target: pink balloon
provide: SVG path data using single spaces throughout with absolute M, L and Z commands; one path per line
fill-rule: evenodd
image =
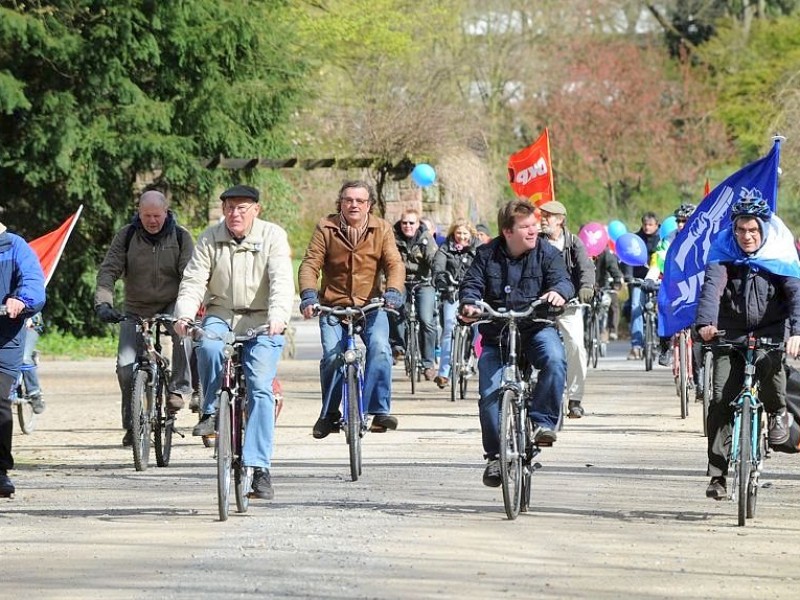
M 585 245 L 587 252 L 590 257 L 596 257 L 605 249 L 609 241 L 608 233 L 604 225 L 596 222 L 590 222 L 583 226 L 578 234 L 578 236 Z

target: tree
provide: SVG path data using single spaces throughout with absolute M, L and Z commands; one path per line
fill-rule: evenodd
M 95 271 L 115 230 L 130 218 L 138 180 L 144 176 L 170 192 L 176 209 L 194 226 L 205 221 L 209 193 L 227 180 L 239 179 L 244 174 L 206 171 L 198 159 L 217 155 L 248 156 L 279 154 L 287 147 L 281 126 L 302 98 L 306 67 L 294 48 L 288 1 L 254 0 L 245 3 L 204 0 L 157 2 L 149 0 L 67 0 L 18 2 L 2 0 L 0 4 L 0 204 L 4 223 L 28 236 L 36 236 L 58 223 L 83 202 L 84 214 L 57 274 L 49 286 L 48 318 L 60 327 L 79 332 L 94 332 L 98 325 L 86 316 L 91 311 Z

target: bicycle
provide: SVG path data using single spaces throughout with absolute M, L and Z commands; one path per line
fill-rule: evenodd
M 22 371 L 34 367 L 27 367 L 21 364 L 15 385 L 11 390 L 9 400 L 11 404 L 16 406 L 18 418 L 21 430 L 26 434 L 31 434 L 35 429 L 37 415 L 33 410 L 33 406 L 26 390 Z M 0 304 L 0 317 L 7 317 L 7 309 L 5 304 Z M 39 356 L 34 350 L 34 357 Z
M 418 281 L 406 280 L 406 287 L 408 299 L 405 319 L 406 323 L 405 334 L 405 357 L 404 361 L 406 374 L 411 379 L 411 394 L 414 395 L 416 391 L 416 384 L 421 380 L 421 376 L 424 369 L 422 365 L 422 358 L 419 346 L 419 323 L 416 306 L 416 290 L 420 287 L 430 284 L 430 279 L 423 279 Z
M 469 380 L 477 373 L 477 357 L 473 343 L 473 328 L 470 324 L 464 323 L 456 317 L 456 321 L 453 329 L 450 358 L 450 396 L 452 403 L 459 399 L 465 399 Z M 458 304 L 457 295 L 458 290 L 457 282 L 450 273 L 446 273 L 450 284 L 447 291 L 452 295 L 454 303 Z
M 183 437 L 175 428 L 175 413 L 167 409 L 168 384 L 171 375 L 169 359 L 162 354 L 161 335 L 170 335 L 165 326 L 174 323 L 174 316 L 167 314 L 159 314 L 148 319 L 129 314 L 122 317 L 121 321 L 131 321 L 135 323 L 139 348 L 134 366 L 132 384 L 131 413 L 132 446 L 134 466 L 137 471 L 144 471 L 149 467 L 151 435 L 154 447 L 157 467 L 167 467 L 170 461 L 173 436 L 174 432 Z
M 631 282 L 631 287 L 640 287 L 644 296 L 642 300 L 644 328 L 644 339 L 643 356 L 645 363 L 645 371 L 651 371 L 653 367 L 653 361 L 659 352 L 659 339 L 657 333 L 657 296 L 660 283 L 656 281 L 635 278 Z
M 704 343 L 702 345 L 702 361 L 701 372 L 699 376 L 699 380 L 702 384 L 703 431 L 704 437 L 708 437 L 708 415 L 713 393 L 713 354 L 711 345 Z
M 317 304 L 313 307 L 317 315 L 335 320 L 330 324 L 341 323 L 345 328 L 346 332 L 342 342 L 342 349 L 337 358 L 342 366 L 343 372 L 341 417 L 337 427 L 345 432 L 345 440 L 349 448 L 349 462 L 352 481 L 356 481 L 362 472 L 362 463 L 361 440 L 368 429 L 368 416 L 365 410 L 363 395 L 364 367 L 364 355 L 356 343 L 356 336 L 360 331 L 367 314 L 373 310 L 384 307 L 384 299 L 374 299 L 362 307 L 349 306 L 345 307 L 330 307 Z
M 217 393 L 215 458 L 217 469 L 217 488 L 218 510 L 220 521 L 227 521 L 229 514 L 231 485 L 233 482 L 237 512 L 246 513 L 249 507 L 249 499 L 253 478 L 253 468 L 244 465 L 242 454 L 247 423 L 247 392 L 243 358 L 243 348 L 246 343 L 269 331 L 269 323 L 248 330 L 242 335 L 237 335 L 232 330 L 221 336 L 204 330 L 199 326 L 191 326 L 190 333 L 196 340 L 205 336 L 224 342 L 220 390 Z
M 684 329 L 672 336 L 672 343 L 673 357 L 672 370 L 678 396 L 680 400 L 680 410 L 682 419 L 687 419 L 689 412 L 689 399 L 694 375 L 693 371 L 692 356 L 693 342 L 690 329 Z
M 758 398 L 759 383 L 756 377 L 756 363 L 772 351 L 783 351 L 783 342 L 774 342 L 767 338 L 755 338 L 751 333 L 745 342 L 736 342 L 720 339 L 714 344 L 716 351 L 720 351 L 730 349 L 739 353 L 745 360 L 743 385 L 738 395 L 731 403 L 734 408 L 734 417 L 728 468 L 728 479 L 731 483 L 727 498 L 733 502 L 735 496 L 738 501 L 738 526 L 746 525 L 746 520 L 755 516 L 759 478 L 763 462 L 768 453 L 767 430 L 765 424 L 766 416 L 763 405 Z M 724 336 L 726 332 L 720 331 L 719 335 Z
M 482 309 L 483 315 L 478 316 L 479 322 L 502 321 L 506 323 L 509 339 L 505 362 L 502 368 L 500 423 L 500 461 L 504 506 L 507 518 L 514 521 L 520 512 L 526 512 L 530 504 L 533 472 L 542 466 L 531 461 L 542 451 L 535 438 L 536 434 L 528 417 L 528 397 L 532 389 L 530 372 L 523 377 L 517 354 L 518 321 L 525 320 L 535 323 L 554 325 L 554 320 L 532 317 L 535 309 L 545 303 L 541 300 L 536 300 L 526 309 L 522 311 L 495 309 L 479 299 L 474 305 Z
M 590 304 L 586 305 L 588 309 L 585 314 L 585 321 L 584 342 L 587 353 L 587 366 L 591 366 L 597 368 L 598 361 L 600 356 L 605 356 L 606 352 L 606 343 L 602 341 L 601 334 L 602 329 L 607 316 L 609 302 L 604 301 L 604 297 L 607 292 L 603 289 L 597 289 Z

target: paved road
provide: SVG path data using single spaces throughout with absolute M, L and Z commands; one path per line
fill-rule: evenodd
M 309 432 L 319 407 L 314 324 L 299 324 L 298 351 L 303 360 L 285 361 L 280 368 L 288 399 L 280 420 L 273 472 L 277 498 L 272 503 L 252 502 L 249 513 L 218 522 L 212 453 L 189 436 L 176 442 L 171 467 L 135 473 L 129 449 L 119 447 L 118 399 L 112 361 L 44 361 L 40 370 L 49 405 L 33 435 L 15 435 L 17 497 L 0 503 L 3 556 L 3 598 L 236 598 L 260 595 L 273 598 L 762 598 L 795 596 L 800 582 L 800 458 L 780 454 L 768 461 L 756 519 L 744 529 L 736 526 L 736 505 L 705 500 L 705 446 L 698 407 L 683 421 L 667 369 L 645 373 L 642 364 L 624 361 L 625 347 L 621 342 L 589 377 L 586 418 L 568 422 L 555 447 L 542 454 L 543 468 L 536 474 L 532 510 L 512 523 L 504 517 L 501 491 L 481 486 L 482 460 L 475 398 L 454 404 L 429 383 L 414 397 L 397 369 L 393 412 L 401 419 L 398 432 L 366 436 L 364 474 L 356 484 L 348 480 L 347 451 L 342 435 L 316 442 Z M 187 433 L 193 418 L 182 413 L 180 426 Z

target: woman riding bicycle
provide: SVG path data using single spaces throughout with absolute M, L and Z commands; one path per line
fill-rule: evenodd
M 750 334 L 758 338 L 786 339 L 786 354 L 797 356 L 800 346 L 800 265 L 793 243 L 792 235 L 780 219 L 774 215 L 758 189 L 749 190 L 744 189 L 731 209 L 731 228 L 721 231 L 710 250 L 695 325 L 703 340 L 711 342 L 724 330 L 727 341 L 743 341 Z M 733 417 L 731 402 L 740 391 L 744 376 L 744 358 L 736 352 L 714 351 L 713 395 L 708 416 L 708 474 L 711 478 L 705 496 L 718 500 L 727 496 L 726 481 Z M 788 439 L 791 419 L 786 410 L 786 380 L 781 352 L 772 352 L 757 365 L 757 376 L 760 383 L 760 399 L 769 415 L 769 442 L 771 446 L 782 444 Z
M 458 285 L 474 259 L 477 243 L 475 227 L 466 219 L 460 218 L 454 221 L 449 228 L 446 240 L 434 256 L 433 267 L 434 284 L 441 298 L 443 325 L 441 337 L 441 356 L 438 374 L 434 380 L 441 390 L 449 386 L 451 349 L 458 305 L 457 291 Z

